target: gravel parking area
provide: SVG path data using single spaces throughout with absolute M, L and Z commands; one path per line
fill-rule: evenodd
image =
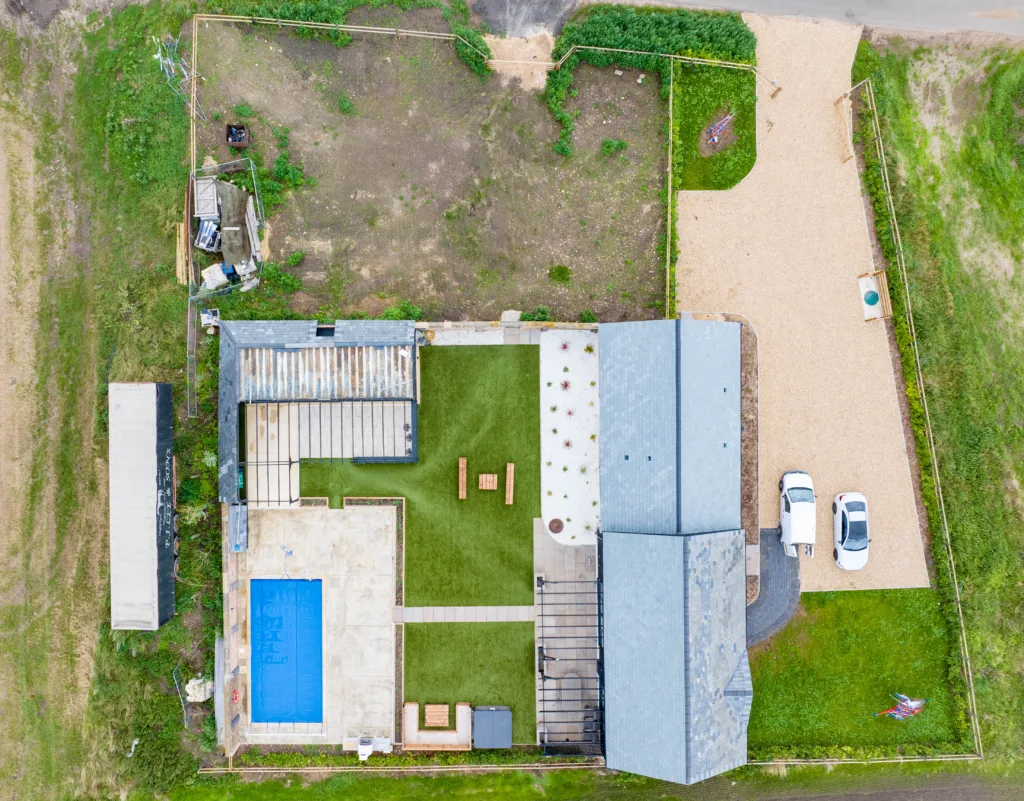
M 845 135 L 832 103 L 847 87 L 861 27 L 835 22 L 743 15 L 758 37 L 759 68 L 784 88 L 773 101 L 764 85 L 758 87 L 758 159 L 751 173 L 734 189 L 721 192 L 683 192 L 678 195 L 678 230 L 681 253 L 677 268 L 679 309 L 686 311 L 739 313 L 748 318 L 757 332 L 759 351 L 759 503 L 761 528 L 779 525 L 778 479 L 786 469 L 804 469 L 814 477 L 818 498 L 817 556 L 801 559 L 800 582 L 802 591 L 925 587 L 929 582 L 885 325 L 863 321 L 856 277 L 874 268 L 855 161 L 842 162 Z M 871 558 L 865 570 L 849 573 L 837 569 L 832 558 L 832 496 L 848 489 L 863 491 L 869 499 L 872 530 Z

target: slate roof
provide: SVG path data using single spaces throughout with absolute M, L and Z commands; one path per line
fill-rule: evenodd
M 602 563 L 604 606 L 604 667 L 606 766 L 681 784 L 698 782 L 746 763 L 746 738 L 753 693 L 745 644 L 745 536 L 740 530 L 682 537 L 603 532 Z
M 611 531 L 663 534 L 687 534 L 740 528 L 740 324 L 699 320 L 669 320 L 605 324 L 600 325 L 600 463 L 602 528 Z
M 296 321 L 222 321 L 220 329 L 220 350 L 218 420 L 219 493 L 221 502 L 238 503 L 239 491 L 237 484 L 239 435 L 238 413 L 242 384 L 240 380 L 241 351 L 255 349 L 289 349 L 368 347 L 380 348 L 408 346 L 414 359 L 415 325 L 413 321 L 343 320 L 335 322 L 333 336 L 317 336 L 317 321 L 300 320 Z M 288 401 L 287 391 L 282 390 L 274 400 Z
M 746 736 L 752 692 L 746 649 L 745 582 L 745 537 L 740 528 L 740 325 L 713 321 L 683 320 L 600 325 L 602 578 L 603 586 L 606 763 L 608 767 L 689 785 L 746 763 Z

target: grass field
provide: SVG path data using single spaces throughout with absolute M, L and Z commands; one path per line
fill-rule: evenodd
M 673 185 L 676 190 L 719 190 L 731 188 L 750 172 L 756 159 L 756 81 L 752 72 L 730 69 L 677 65 L 674 81 L 674 130 Z M 722 112 L 735 114 L 732 124 L 736 142 L 722 151 L 706 157 L 700 154 L 699 143 L 701 135 Z
M 1020 244 L 1024 239 L 1024 140 L 1024 52 L 945 47 L 931 50 L 893 41 L 884 55 L 862 43 L 854 69 L 854 82 L 871 75 L 879 107 L 910 284 L 913 307 L 949 525 L 961 589 L 986 755 L 1019 756 L 1024 745 L 1024 629 L 1024 585 L 1020 555 L 1024 550 L 1024 373 L 1024 292 Z M 930 479 L 931 462 L 923 437 L 923 414 L 915 385 L 908 388 L 934 548 L 944 607 L 951 628 L 956 625 L 945 561 L 942 523 Z M 897 322 L 906 376 L 913 383 L 913 363 L 906 335 Z M 877 211 L 883 202 L 873 163 L 865 180 Z M 893 259 L 886 218 L 878 224 L 880 242 Z M 905 305 L 897 290 L 893 305 L 898 318 Z M 898 287 L 898 273 L 890 267 L 890 286 Z
M 755 755 L 784 751 L 810 756 L 813 748 L 840 744 L 848 746 L 933 746 L 958 740 L 954 706 L 947 679 L 948 656 L 952 643 L 934 590 L 885 591 L 802 594 L 802 608 L 785 630 L 750 653 L 755 692 L 748 739 L 750 751 Z M 930 700 L 925 712 L 906 723 L 872 715 L 891 706 L 890 697 L 894 691 Z
M 460 702 L 482 705 L 509 706 L 512 711 L 514 744 L 534 744 L 536 740 L 534 623 L 447 623 L 405 624 L 404 629 L 404 701 L 421 703 L 421 722 L 424 703 L 447 703 L 452 706 L 450 713 L 454 722 L 454 704 Z
M 412 465 L 303 464 L 300 473 L 303 496 L 328 496 L 332 507 L 339 507 L 343 496 L 404 496 L 408 500 L 405 550 L 406 604 L 412 606 L 451 605 L 532 605 L 533 545 L 532 520 L 540 514 L 539 462 L 539 352 L 537 346 L 422 347 L 421 351 L 421 402 L 418 413 L 419 463 Z M 483 472 L 498 473 L 503 480 L 506 462 L 515 462 L 515 504 L 505 506 L 503 486 L 496 492 L 476 489 L 476 475 Z M 469 486 L 467 500 L 457 499 L 458 458 L 468 458 Z

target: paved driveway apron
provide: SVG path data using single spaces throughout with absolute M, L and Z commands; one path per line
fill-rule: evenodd
M 812 474 L 818 495 L 817 556 L 800 560 L 800 583 L 803 591 L 928 586 L 928 578 L 885 328 L 880 322 L 864 323 L 856 278 L 874 268 L 855 162 L 842 163 L 844 135 L 832 102 L 850 86 L 850 70 L 861 28 L 843 23 L 743 15 L 758 37 L 758 65 L 784 88 L 774 101 L 763 87 L 758 96 L 758 160 L 753 170 L 736 188 L 723 192 L 679 192 L 678 227 L 681 253 L 677 268 L 679 308 L 684 311 L 733 312 L 747 316 L 757 333 L 759 353 L 759 523 L 764 529 L 779 525 L 778 480 L 786 469 L 802 469 Z M 870 505 L 872 530 L 871 559 L 866 569 L 849 573 L 836 568 L 832 558 L 832 496 L 848 489 L 865 492 Z

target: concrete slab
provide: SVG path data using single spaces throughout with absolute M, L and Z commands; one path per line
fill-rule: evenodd
M 249 549 L 239 561 L 239 578 L 247 583 L 249 578 L 298 578 L 323 580 L 324 674 L 324 723 L 250 726 L 247 741 L 256 744 L 341 744 L 345 738 L 365 736 L 394 738 L 395 582 L 395 508 L 390 506 L 366 507 L 342 509 L 250 509 Z

